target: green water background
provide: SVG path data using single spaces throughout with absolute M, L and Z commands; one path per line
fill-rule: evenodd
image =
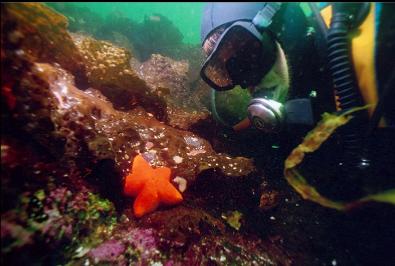
M 75 6 L 80 7 L 86 7 L 104 18 L 109 14 L 116 12 L 137 22 L 142 22 L 145 16 L 151 16 L 157 13 L 163 15 L 173 22 L 176 27 L 180 30 L 183 35 L 183 42 L 187 44 L 196 44 L 200 43 L 200 30 L 203 7 L 205 3 L 201 2 L 142 2 L 123 3 L 119 2 L 111 3 L 113 2 L 80 2 L 78 3 L 71 3 Z
M 139 23 L 143 21 L 145 16 L 152 16 L 156 14 L 160 14 L 168 18 L 179 29 L 183 36 L 183 43 L 188 44 L 200 44 L 201 21 L 203 13 L 203 8 L 206 3 L 204 2 L 80 2 L 70 3 L 64 2 L 64 5 L 71 4 L 77 7 L 87 7 L 93 12 L 99 15 L 104 19 L 109 14 L 117 13 Z M 311 13 L 306 2 L 301 2 L 301 8 L 307 13 Z

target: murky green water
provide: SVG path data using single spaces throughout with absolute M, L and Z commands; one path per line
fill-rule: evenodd
M 156 14 L 160 14 L 168 18 L 181 32 L 183 36 L 183 43 L 196 44 L 200 42 L 200 27 L 202 12 L 202 10 L 204 3 L 187 3 L 169 2 L 165 3 L 157 2 L 151 3 L 143 2 L 125 3 L 93 2 L 81 2 L 79 3 L 64 3 L 64 5 L 72 5 L 81 8 L 86 7 L 104 18 L 109 15 L 114 14 L 121 16 L 127 17 L 137 22 L 142 22 L 145 17 L 153 16 Z

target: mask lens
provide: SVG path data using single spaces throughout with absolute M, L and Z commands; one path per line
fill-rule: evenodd
M 263 74 L 262 72 L 264 68 L 264 61 L 261 41 L 246 29 L 240 26 L 234 26 L 225 32 L 217 47 L 202 68 L 202 78 L 216 90 L 227 90 L 232 88 L 237 85 L 245 87 L 258 84 Z

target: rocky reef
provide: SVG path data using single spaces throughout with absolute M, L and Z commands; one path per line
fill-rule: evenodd
M 183 59 L 187 60 L 196 58 L 200 56 L 200 45 L 187 44 L 183 43 L 183 36 L 179 29 L 175 26 L 171 20 L 161 14 L 155 13 L 145 17 L 141 22 L 134 21 L 123 12 L 118 10 L 109 11 L 104 18 L 92 11 L 88 8 L 79 6 L 72 3 L 58 3 L 54 2 L 46 4 L 66 16 L 68 20 L 68 31 L 75 33 L 82 33 L 93 37 L 99 40 L 106 40 L 135 52 L 135 57 L 140 61 L 147 61 L 151 56 L 151 54 L 159 54 L 179 60 Z
M 2 71 L 2 125 L 2 158 L 2 252 L 6 261 L 14 264 L 45 263 L 96 263 L 115 262 L 126 265 L 134 262 L 142 265 L 157 261 L 170 264 L 254 260 L 257 264 L 284 260 L 280 250 L 266 252 L 264 243 L 257 238 L 248 241 L 246 237 L 234 233 L 221 218 L 215 218 L 198 206 L 189 190 L 194 184 L 200 173 L 207 172 L 212 176 L 249 179 L 255 168 L 250 159 L 215 152 L 210 143 L 191 131 L 185 131 L 201 120 L 209 121 L 208 112 L 199 101 L 189 96 L 190 102 L 183 101 L 190 93 L 187 80 L 188 64 L 155 54 L 136 69 L 130 63 L 132 56 L 128 51 L 111 43 L 78 34 L 69 34 L 66 29 L 67 22 L 64 17 L 41 4 L 2 4 L 2 37 L 1 41 Z M 130 212 L 132 200 L 122 195 L 123 179 L 130 169 L 132 159 L 138 154 L 143 154 L 153 166 L 166 166 L 172 168 L 172 177 L 177 179 L 176 186 L 183 185 L 185 203 L 178 207 L 164 208 L 139 220 Z M 215 250 L 207 247 L 218 246 Z
M 147 50 L 142 61 L 142 48 L 132 42 L 133 28 L 125 28 L 106 41 L 97 38 L 103 22 L 87 9 L 82 18 L 76 18 L 79 10 L 59 4 L 50 4 L 66 14 L 67 18 L 44 4 L 34 3 L 1 3 L 1 236 L 2 262 L 11 265 L 220 265 L 371 265 L 380 256 L 384 265 L 389 262 L 388 250 L 393 228 L 378 227 L 393 217 L 393 210 L 371 208 L 351 215 L 342 214 L 302 200 L 287 184 L 282 175 L 283 161 L 287 157 L 270 144 L 271 140 L 255 136 L 256 142 L 239 139 L 219 128 L 208 111 L 208 88 L 199 78 L 196 70 L 200 55 L 194 47 L 180 48 L 176 54 L 166 50 Z M 132 161 L 140 153 L 153 167 L 171 167 L 171 182 L 184 196 L 181 204 L 163 207 L 137 219 L 132 211 L 133 199 L 123 195 L 124 178 L 130 171 Z M 359 236 L 360 244 L 352 245 L 354 236 Z M 173 28 L 162 16 L 159 21 Z M 369 217 L 375 217 L 375 223 L 369 223 Z M 360 234 L 362 227 L 370 232 Z M 157 23 L 157 19 L 143 23 Z M 366 242 L 371 244 L 366 253 Z M 378 254 L 370 257 L 374 250 Z

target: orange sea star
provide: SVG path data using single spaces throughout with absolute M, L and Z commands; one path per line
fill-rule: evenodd
M 124 188 L 124 193 L 129 196 L 136 197 L 133 207 L 134 213 L 138 218 L 148 213 L 153 211 L 162 203 L 169 205 L 176 204 L 184 200 L 181 194 L 170 182 L 171 169 L 167 167 L 152 168 L 148 162 L 139 154 L 134 159 L 131 173 L 126 178 Z

